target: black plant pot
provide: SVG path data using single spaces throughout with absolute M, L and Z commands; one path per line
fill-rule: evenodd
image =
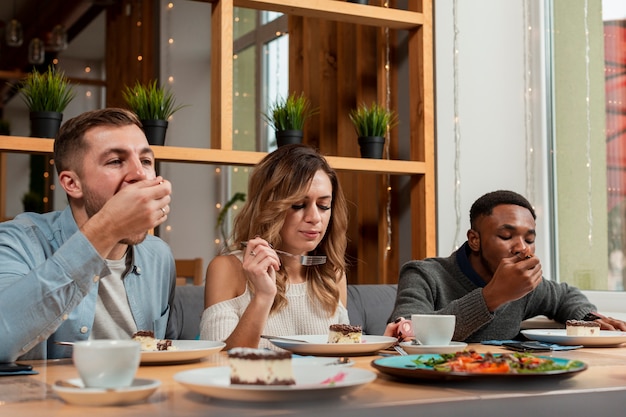
M 166 133 L 168 125 L 168 121 L 164 120 L 140 120 L 143 126 L 143 130 L 150 145 L 154 145 L 163 146 L 165 143 Z
M 44 138 L 55 138 L 60 127 L 63 116 L 63 113 L 57 112 L 42 111 L 40 112 L 31 112 L 30 117 L 31 137 Z
M 384 137 L 376 136 L 370 136 L 366 137 L 359 137 L 358 141 L 360 148 L 361 157 L 363 158 L 382 159 L 383 151 L 384 147 L 385 139 Z
M 284 130 L 282 131 L 276 131 L 276 138 L 278 147 L 285 145 L 292 144 L 301 144 L 303 137 L 303 130 Z

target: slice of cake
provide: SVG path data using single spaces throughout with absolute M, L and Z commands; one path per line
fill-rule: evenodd
M 292 369 L 292 356 L 291 352 L 285 351 L 277 351 L 241 347 L 228 350 L 228 354 L 230 369 L 230 378 L 231 384 L 260 385 L 291 385 L 295 384 Z
M 328 343 L 361 343 L 362 330 L 361 326 L 356 326 L 345 324 L 332 324 L 329 328 Z
M 172 341 L 168 339 L 157 339 L 152 331 L 141 330 L 133 334 L 132 339 L 141 342 L 141 351 L 161 351 L 176 350 L 176 346 L 173 346 Z
M 593 321 L 571 320 L 566 320 L 566 332 L 567 336 L 599 336 L 600 332 L 600 324 Z

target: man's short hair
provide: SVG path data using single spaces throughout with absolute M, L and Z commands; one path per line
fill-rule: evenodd
M 493 191 L 482 196 L 474 202 L 470 210 L 470 224 L 473 229 L 475 226 L 475 222 L 479 217 L 491 215 L 495 207 L 501 205 L 517 205 L 529 210 L 534 219 L 536 219 L 536 214 L 533 207 L 527 199 L 521 195 L 512 191 L 506 190 Z
M 57 173 L 68 170 L 78 170 L 82 165 L 82 159 L 90 145 L 84 141 L 84 136 L 87 131 L 94 128 L 102 126 L 110 126 L 121 127 L 134 124 L 142 129 L 142 124 L 134 113 L 128 110 L 120 108 L 104 108 L 85 112 L 65 122 L 61 127 L 54 142 L 54 160 Z

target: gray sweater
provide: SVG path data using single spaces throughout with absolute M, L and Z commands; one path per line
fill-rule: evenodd
M 492 313 L 488 310 L 481 290 L 486 284 L 471 267 L 467 255 L 467 243 L 447 258 L 431 258 L 419 261 L 409 261 L 401 268 L 396 301 L 391 320 L 401 316 L 410 319 L 411 314 L 425 313 L 452 314 L 456 316 L 456 326 L 453 340 L 471 342 L 512 339 L 518 335 L 523 320 L 539 315 L 543 315 L 562 323 L 569 319 L 580 319 L 597 308 L 577 289 L 565 283 L 557 283 L 544 278 L 535 290 L 520 299 L 501 306 Z

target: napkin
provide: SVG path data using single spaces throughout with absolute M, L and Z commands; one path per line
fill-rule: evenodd
M 516 340 L 487 340 L 480 343 L 486 345 L 492 345 L 501 346 L 508 343 L 522 343 L 528 348 L 528 352 L 534 349 L 541 350 L 561 351 L 578 349 L 584 347 L 581 345 L 561 345 L 557 344 L 547 343 L 536 341 L 527 342 Z

